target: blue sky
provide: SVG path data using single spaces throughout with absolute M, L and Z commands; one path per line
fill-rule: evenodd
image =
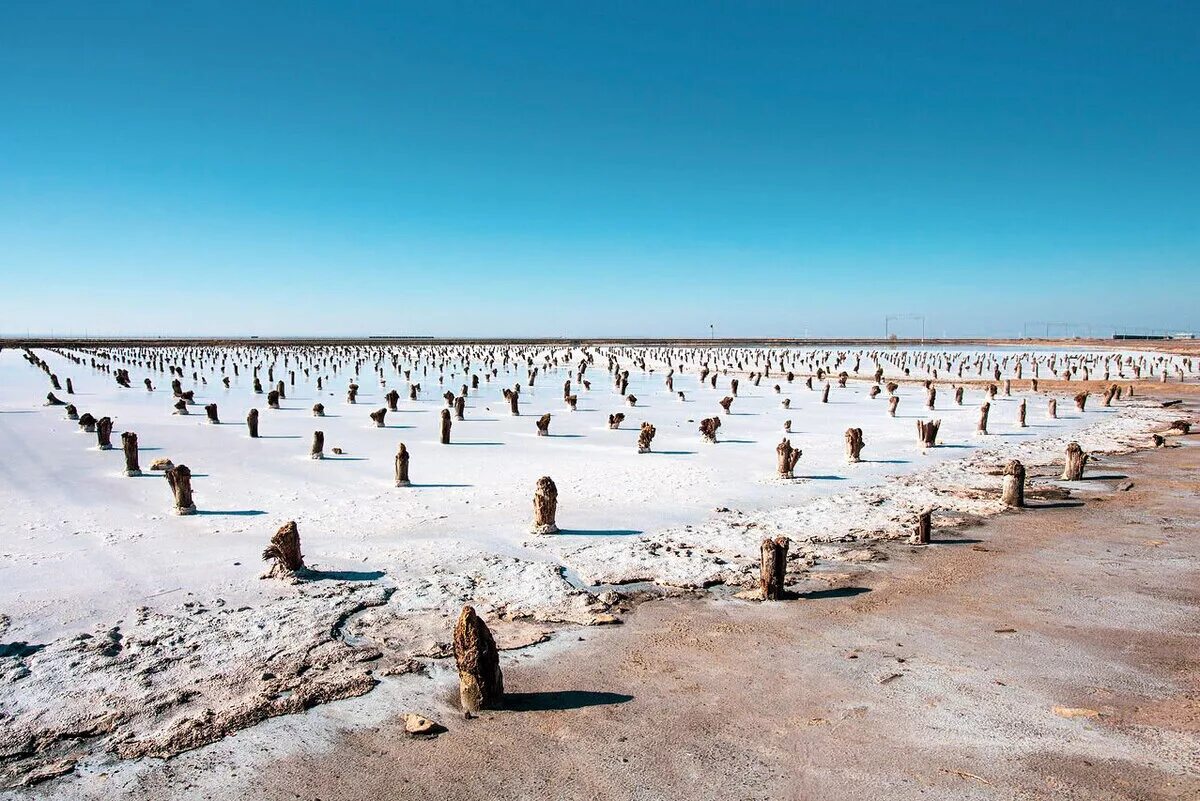
M 0 332 L 522 335 L 695 335 L 818 335 L 879 335 L 888 313 L 924 313 L 930 334 L 1019 334 L 1027 321 L 1068 321 L 1106 333 L 1112 325 L 1200 329 L 1200 4 L 1194 3 L 439 3 L 10 3 L 0 12 Z

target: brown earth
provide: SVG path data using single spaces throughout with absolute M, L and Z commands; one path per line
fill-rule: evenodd
M 830 589 L 778 603 L 675 599 L 643 604 L 622 626 L 584 632 L 580 643 L 550 660 L 508 656 L 503 664 L 511 708 L 466 721 L 446 702 L 439 708 L 418 710 L 449 729 L 434 740 L 405 737 L 403 711 L 385 726 L 345 735 L 332 752 L 274 761 L 254 782 L 264 799 L 778 798 L 783 799 L 1197 799 L 1200 793 L 1200 452 L 1192 435 L 1176 446 L 1107 463 L 1065 502 L 1046 502 L 961 531 L 936 530 L 933 547 L 891 545 L 889 561 L 854 567 Z

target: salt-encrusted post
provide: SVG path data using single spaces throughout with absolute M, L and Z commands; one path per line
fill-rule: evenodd
M 794 468 L 802 454 L 801 449 L 794 448 L 788 438 L 784 438 L 777 447 L 777 469 L 779 477 L 785 479 L 790 479 L 794 478 Z
M 77 421 L 79 420 L 79 415 L 76 407 L 72 404 L 66 404 L 64 409 L 66 420 Z
M 1021 462 L 1017 460 L 1012 460 L 1005 466 L 1001 500 L 1004 505 L 1018 508 L 1024 506 L 1024 490 L 1026 471 Z
M 464 393 L 457 396 L 454 403 L 454 418 L 457 420 L 465 420 L 465 410 L 466 394 Z
M 861 461 L 861 451 L 865 446 L 865 442 L 863 438 L 863 432 L 861 428 L 848 428 L 845 433 L 848 461 L 856 463 Z
M 1089 457 L 1087 453 L 1085 453 L 1077 442 L 1071 442 L 1066 449 L 1066 458 L 1062 480 L 1075 481 L 1082 480 L 1084 471 Z
M 121 434 L 122 445 L 125 461 L 125 475 L 132 477 L 141 476 L 141 472 L 138 459 L 138 442 L 136 432 L 126 431 Z
M 177 515 L 190 515 L 196 513 L 196 507 L 193 500 L 190 482 L 191 478 L 190 470 L 186 465 L 180 464 L 167 469 L 165 473 L 166 478 L 174 496 L 174 510 Z
M 219 424 L 218 407 L 215 403 L 205 404 L 205 410 L 209 423 L 214 424 Z
M 963 401 L 964 389 L 962 386 L 955 387 L 954 398 L 956 405 L 961 406 L 963 405 Z
M 927 389 L 927 395 L 926 404 L 928 409 L 933 410 L 935 407 L 936 396 L 937 392 L 935 386 L 931 385 Z
M 112 449 L 111 436 L 113 425 L 111 418 L 106 416 L 99 419 L 96 424 L 96 431 L 99 450 L 106 451 Z
M 1023 428 L 1027 427 L 1026 420 L 1027 407 L 1025 398 L 1019 402 L 1017 420 L 1018 427 Z
M 642 454 L 651 452 L 651 444 L 656 432 L 655 426 L 647 422 L 643 422 L 640 429 L 637 443 L 638 449 L 638 453 Z
M 717 431 L 721 424 L 720 418 L 716 417 L 702 419 L 699 425 L 699 429 L 705 442 L 714 443 L 717 441 L 716 437 Z
M 450 438 L 452 423 L 450 410 L 444 408 L 441 410 L 440 431 L 440 440 L 441 444 L 450 444 Z
M 931 522 L 932 510 L 926 509 L 919 513 L 914 529 L 910 537 L 910 543 L 914 545 L 929 545 L 931 538 Z
M 97 420 L 91 413 L 85 412 L 79 417 L 78 424 L 83 430 L 86 433 L 95 433 L 96 431 Z
M 471 606 L 464 606 L 454 630 L 453 644 L 460 685 L 460 703 L 465 712 L 475 713 L 483 709 L 492 709 L 501 707 L 504 693 L 502 672 L 500 668 L 498 651 L 492 635 L 487 626 Z
M 1048 417 L 1051 419 L 1057 419 L 1057 403 L 1055 398 L 1050 398 L 1048 401 Z
M 321 403 L 316 403 L 312 408 L 312 415 L 315 417 L 325 417 L 325 406 Z
M 535 423 L 538 436 L 548 436 L 548 432 L 551 420 L 551 413 L 544 413 Z
M 790 542 L 789 538 L 781 536 L 774 539 L 766 538 L 761 543 L 760 583 L 760 590 L 763 600 L 779 600 L 785 596 L 785 583 L 787 567 L 787 554 Z
M 324 436 L 323 431 L 315 430 L 313 434 L 310 452 L 310 458 L 314 460 L 323 460 L 323 454 Z
M 824 404 L 827 404 L 831 385 L 827 382 L 825 384 L 823 389 L 821 402 Z
M 619 429 L 621 423 L 625 419 L 625 415 L 622 413 L 617 413 L 613 414 L 610 414 L 608 418 L 608 427 L 614 430 Z
M 980 411 L 977 428 L 977 432 L 981 434 L 987 434 L 988 417 L 990 409 L 990 403 L 985 401 L 980 407 Z
M 895 417 L 899 401 L 899 397 L 895 395 L 889 396 L 888 411 L 889 416 Z
M 734 398 L 730 396 L 724 396 L 719 403 L 723 410 L 726 415 L 730 414 L 730 409 L 733 402 Z
M 280 409 L 279 401 L 280 397 L 277 390 L 271 390 L 267 395 L 268 407 L 271 409 Z
M 510 412 L 512 416 L 519 416 L 519 393 L 511 389 L 505 388 L 503 391 L 503 397 L 510 402 Z
M 262 555 L 263 560 L 272 563 L 264 578 L 289 578 L 305 569 L 297 524 L 292 520 L 277 530 L 270 543 Z
M 246 420 L 250 439 L 251 438 L 258 438 L 259 413 L 257 409 L 252 408 L 249 412 Z
M 384 396 L 388 411 L 398 411 L 398 402 L 400 397 L 398 392 L 393 388 Z
M 941 420 L 937 419 L 928 422 L 919 420 L 917 422 L 918 435 L 923 447 L 935 447 Z
M 1079 393 L 1074 396 L 1074 399 L 1077 410 L 1081 412 L 1085 411 L 1085 408 L 1089 393 L 1085 391 Z
M 550 477 L 544 476 L 537 480 L 533 499 L 534 517 L 532 533 L 537 534 L 554 534 L 559 530 L 556 524 L 557 494 L 556 485 Z
M 385 428 L 385 419 L 387 412 L 387 408 L 381 408 L 369 414 L 369 416 L 377 428 Z
M 397 487 L 406 487 L 411 486 L 409 475 L 409 468 L 410 456 L 404 443 L 400 443 L 395 459 L 395 481 Z

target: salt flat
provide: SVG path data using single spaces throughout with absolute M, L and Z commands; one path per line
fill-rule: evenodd
M 413 671 L 446 655 L 452 616 L 467 602 L 493 620 L 502 647 L 527 645 L 566 625 L 606 622 L 615 608 L 611 589 L 637 582 L 663 587 L 744 586 L 754 582 L 759 540 L 780 533 L 794 540 L 794 580 L 819 583 L 821 571 L 843 559 L 871 558 L 870 540 L 905 534 L 919 508 L 936 507 L 943 525 L 1000 510 L 994 492 L 960 492 L 969 485 L 998 486 L 994 468 L 1008 458 L 1049 466 L 1072 439 L 1094 453 L 1146 444 L 1145 432 L 1172 418 L 1159 404 L 1124 398 L 1105 408 L 1095 392 L 1080 413 L 1064 370 L 1125 386 L 1135 375 L 1196 378 L 1194 366 L 1183 356 L 1095 351 L 920 349 L 839 353 L 832 349 L 780 349 L 482 346 L 356 348 L 35 351 L 44 371 L 13 349 L 0 351 L 0 508 L 0 643 L 5 643 L 0 707 L 6 722 L 0 757 L 12 783 L 56 758 L 73 764 L 83 753 L 167 756 L 269 717 L 368 691 L 381 674 Z M 275 529 L 296 520 L 312 579 L 297 584 L 263 579 L 261 552 Z M 114 450 L 105 451 L 57 406 L 44 406 L 50 372 L 75 389 L 55 396 L 114 424 Z M 197 515 L 176 516 L 166 480 L 148 467 L 158 457 L 191 468 Z M 533 485 L 544 474 L 557 483 L 559 535 L 531 535 Z M 446 446 L 438 441 L 443 391 L 456 393 L 478 376 Z M 803 452 L 791 481 L 777 477 L 776 447 L 785 435 Z M 173 414 L 172 376 L 156 363 L 160 355 L 196 398 L 187 415 Z M 119 433 L 137 432 L 143 476 L 126 477 Z M 392 459 L 401 441 L 411 454 L 412 487 L 395 487 Z M 887 413 L 888 390 L 870 398 L 876 367 L 898 383 L 896 417 Z M 915 421 L 940 418 L 939 448 L 921 448 Z M 276 411 L 252 387 L 255 364 L 265 390 L 283 380 L 286 394 Z M 863 428 L 863 462 L 848 464 L 843 432 Z M 997 384 L 986 436 L 975 432 L 988 381 Z M 401 398 L 380 429 L 369 417 L 393 388 Z M 650 453 L 637 453 L 638 428 L 644 420 L 657 428 Z M 124 389 L 91 363 L 130 370 L 133 386 Z M 714 415 L 722 420 L 716 443 L 703 442 L 697 424 Z M 310 439 L 318 428 L 325 434 L 325 459 L 310 459 Z M 244 420 L 251 407 L 260 411 L 260 438 L 249 438 Z M 501 392 L 518 384 L 520 416 L 513 416 Z M 924 385 L 937 369 L 936 409 L 927 409 Z M 614 389 L 614 367 L 629 374 L 624 395 Z M 549 436 L 538 437 L 534 420 L 550 412 Z M 1034 393 L 1029 385 L 1035 363 L 1046 388 Z M 562 385 L 569 380 L 578 408 L 567 409 Z M 216 403 L 221 424 L 205 420 L 208 403 Z M 1020 402 L 1027 402 L 1027 428 L 1016 425 Z M 699 378 L 704 364 L 717 374 L 716 386 Z M 740 383 L 728 415 L 718 405 Z M 963 405 L 954 403 L 952 384 L 964 385 Z M 349 383 L 359 385 L 356 404 L 345 401 Z M 1058 417 L 1047 416 L 1048 398 L 1058 399 Z M 616 431 L 607 422 L 617 411 L 626 417 Z

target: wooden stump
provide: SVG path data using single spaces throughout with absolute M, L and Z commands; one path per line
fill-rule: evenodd
M 789 539 L 783 536 L 774 539 L 766 538 L 761 544 L 760 581 L 760 590 L 763 600 L 780 600 L 786 596 L 785 586 L 787 567 L 787 554 L 790 543 Z
M 1048 401 L 1047 411 L 1049 419 L 1057 419 L 1057 404 L 1056 399 L 1050 398 Z
M 208 421 L 212 424 L 219 424 L 218 407 L 215 403 L 205 404 L 205 410 Z
M 790 409 L 791 399 L 786 397 L 781 400 L 781 407 L 785 409 Z
M 464 711 L 474 713 L 484 709 L 496 709 L 502 705 L 504 692 L 502 672 L 499 663 L 499 653 L 490 630 L 471 606 L 464 606 L 454 630 L 453 639 L 454 654 L 459 675 L 460 703 Z
M 111 436 L 113 425 L 111 418 L 105 416 L 96 421 L 96 431 L 99 450 L 106 451 L 112 449 Z
M 395 482 L 397 487 L 406 487 L 411 486 L 409 475 L 409 468 L 410 456 L 404 443 L 400 443 L 394 462 L 395 472 Z
M 910 538 L 910 544 L 917 545 L 928 545 L 931 540 L 931 526 L 932 510 L 924 510 L 918 514 L 916 524 Z
M 519 393 L 506 387 L 503 391 L 503 397 L 510 403 L 510 412 L 512 416 L 519 416 Z
M 777 447 L 777 471 L 780 478 L 787 479 L 794 479 L 794 468 L 802 454 L 801 449 L 794 448 L 789 439 L 784 438 Z
M 631 407 L 635 407 L 638 399 L 634 394 L 630 394 L 626 396 L 626 400 L 627 404 Z
M 549 426 L 551 421 L 551 414 L 547 413 L 541 416 L 535 423 L 537 431 L 537 435 L 543 437 L 548 435 Z
M 140 469 L 138 457 L 138 441 L 136 432 L 126 431 L 121 436 L 123 453 L 125 460 L 125 475 L 132 477 L 140 476 L 142 474 Z
M 323 460 L 323 454 L 324 436 L 323 431 L 315 430 L 313 434 L 310 452 L 310 458 L 314 460 Z
M 894 395 L 899 385 L 894 382 L 888 382 L 886 385 L 886 389 L 889 395 Z
M 465 420 L 465 408 L 466 396 L 464 392 L 455 398 L 454 407 L 454 418 L 457 420 Z
M 877 385 L 873 385 L 869 391 L 869 398 L 873 399 L 877 397 L 881 392 L 881 388 Z
M 935 408 L 935 404 L 937 392 L 936 387 L 931 385 L 932 386 L 927 387 L 927 395 L 926 404 L 928 409 L 932 410 Z
M 719 405 L 723 408 L 724 414 L 729 415 L 731 406 L 734 400 L 734 398 L 730 396 L 726 396 L 719 401 Z
M 1159 434 L 1152 434 L 1152 443 L 1155 448 L 1163 447 L 1166 445 L 1166 441 L 1165 437 Z
M 246 421 L 250 438 L 258 438 L 259 413 L 257 409 L 252 408 L 247 415 Z
M 64 409 L 66 420 L 77 421 L 79 420 L 79 415 L 76 407 L 72 404 L 67 404 Z
M 398 392 L 394 389 L 391 389 L 385 396 L 385 401 L 387 405 L 387 409 L 390 411 L 398 411 L 398 403 L 400 396 Z
M 559 530 L 556 524 L 557 496 L 557 489 L 552 479 L 546 475 L 537 480 L 533 499 L 534 515 L 532 534 L 554 534 Z
M 791 433 L 792 421 L 789 419 L 784 421 L 783 429 L 785 433 Z
M 360 387 L 355 383 L 348 384 L 347 393 L 347 404 L 356 404 L 357 393 Z
M 861 462 L 861 451 L 865 446 L 865 442 L 863 438 L 863 432 L 861 428 L 848 428 L 845 433 L 848 460 L 853 463 Z
M 625 419 L 625 415 L 622 412 L 608 415 L 608 427 L 614 430 L 619 429 L 621 423 Z
M 1077 410 L 1081 412 L 1085 411 L 1085 408 L 1089 393 L 1085 391 L 1079 393 L 1074 396 L 1074 399 Z
M 895 417 L 899 401 L 899 397 L 895 395 L 889 396 L 888 411 L 889 416 Z
M 193 500 L 190 482 L 191 478 L 190 470 L 186 465 L 180 464 L 167 469 L 165 475 L 174 497 L 174 512 L 178 515 L 190 515 L 196 513 L 196 507 Z
M 831 386 L 829 383 L 826 383 L 823 389 L 821 402 L 824 404 L 828 403 L 829 394 Z
M 1017 460 L 1012 460 L 1005 466 L 1001 500 L 1004 505 L 1017 508 L 1024 506 L 1024 495 L 1026 471 L 1021 462 Z
M 705 442 L 714 443 L 717 441 L 716 435 L 721 423 L 718 417 L 707 418 L 702 419 L 699 425 L 699 429 Z
M 440 423 L 440 441 L 442 445 L 450 444 L 450 439 L 452 423 L 450 410 L 446 409 L 442 409 Z
M 1023 428 L 1027 427 L 1026 419 L 1027 409 L 1026 400 L 1022 399 L 1020 402 L 1018 407 L 1017 422 L 1018 427 Z
M 954 398 L 956 405 L 961 406 L 963 405 L 963 401 L 964 389 L 962 386 L 955 387 Z
M 325 417 L 325 406 L 321 403 L 316 403 L 312 408 L 312 415 L 315 417 Z
M 988 417 L 990 410 L 990 403 L 985 401 L 981 406 L 977 426 L 977 432 L 980 434 L 987 434 Z
M 49 406 L 57 406 L 66 405 L 66 402 L 57 398 L 52 391 L 46 395 L 46 401 L 44 405 Z
M 937 435 L 940 428 L 940 419 L 925 422 L 918 420 L 916 424 L 918 432 L 919 439 L 923 447 L 927 448 L 936 446 Z
M 292 520 L 277 530 L 268 546 L 262 553 L 263 560 L 272 563 L 264 578 L 289 578 L 305 570 L 297 524 Z
M 272 390 L 267 394 L 268 408 L 278 410 L 280 407 L 279 403 L 280 397 L 277 390 Z
M 1082 480 L 1084 471 L 1089 457 L 1087 453 L 1085 453 L 1077 442 L 1071 442 L 1066 449 L 1066 458 L 1062 480 L 1073 481 L 1077 481 Z
M 92 414 L 85 412 L 79 417 L 78 424 L 85 433 L 95 433 L 97 420 Z
M 651 444 L 656 432 L 655 427 L 647 422 L 643 422 L 640 429 L 637 444 L 639 454 L 642 454 L 651 452 Z
M 387 408 L 381 408 L 369 414 L 369 416 L 377 428 L 385 428 L 385 420 L 387 412 Z

